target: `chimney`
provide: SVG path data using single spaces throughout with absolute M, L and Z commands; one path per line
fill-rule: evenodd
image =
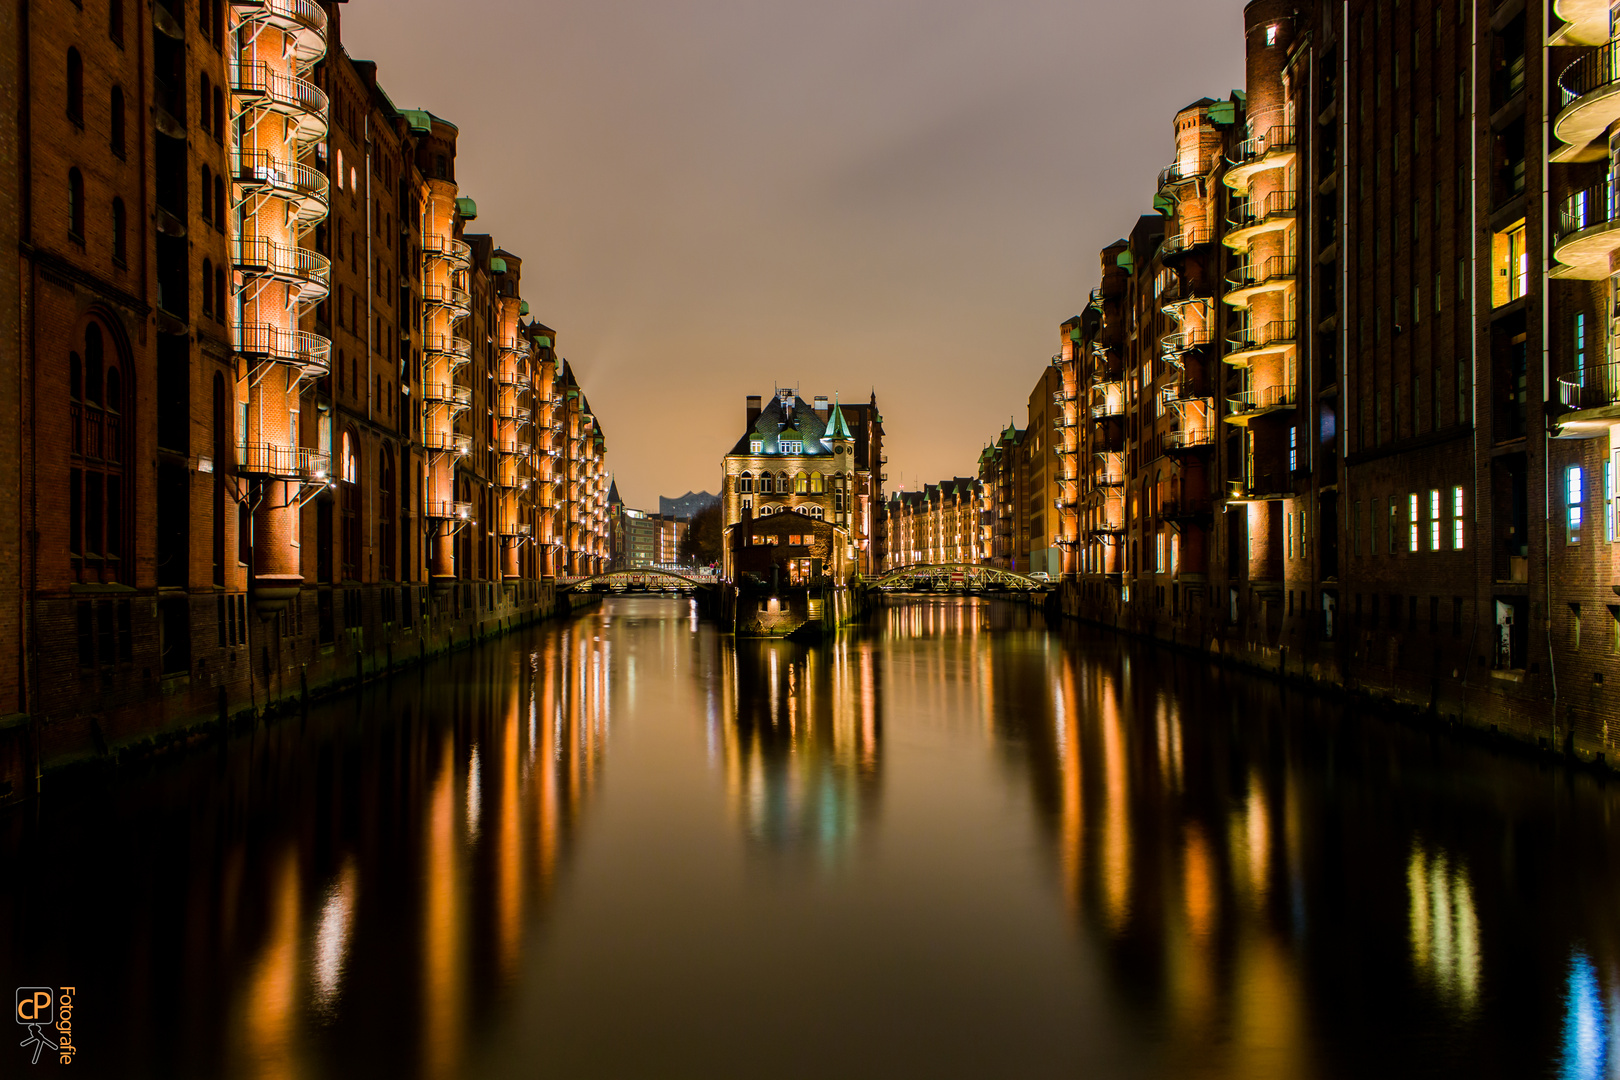
M 751 394 L 747 399 L 747 429 L 752 430 L 762 411 L 761 396 Z
M 830 414 L 830 410 L 828 398 L 824 396 L 816 396 L 814 400 L 814 410 L 819 418 L 824 424 L 828 419 Z

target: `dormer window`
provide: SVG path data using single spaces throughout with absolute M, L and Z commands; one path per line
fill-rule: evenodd
M 803 452 L 803 442 L 800 440 L 779 440 L 779 452 L 786 454 L 799 454 Z
M 750 452 L 754 454 L 760 454 L 763 450 L 763 441 L 760 439 L 754 439 L 750 441 Z

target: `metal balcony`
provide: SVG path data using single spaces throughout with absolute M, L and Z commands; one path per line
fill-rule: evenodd
M 1282 190 L 1269 193 L 1256 208 L 1247 199 L 1237 205 L 1228 221 L 1228 230 L 1223 236 L 1223 242 L 1229 249 L 1244 251 L 1260 236 L 1286 229 L 1297 216 L 1298 192 L 1293 190 Z
M 325 218 L 328 211 L 329 182 L 324 174 L 304 164 L 279 160 L 265 150 L 238 149 L 231 156 L 232 180 L 246 196 L 269 196 L 283 200 L 290 206 L 296 226 L 307 229 Z
M 496 450 L 501 454 L 510 456 L 527 457 L 533 454 L 533 445 L 531 441 L 520 438 L 503 440 Z
M 1214 430 L 1208 427 L 1203 428 L 1172 430 L 1164 434 L 1162 444 L 1166 453 L 1187 453 L 1212 449 L 1215 442 Z
M 1620 53 L 1611 42 L 1587 51 L 1560 73 L 1558 83 L 1563 103 L 1553 124 L 1553 133 L 1566 145 L 1550 155 L 1554 161 L 1566 161 L 1586 156 L 1581 152 L 1605 133 L 1611 124 L 1620 119 Z
M 1297 271 L 1297 259 L 1292 256 L 1274 256 L 1269 258 L 1257 269 L 1250 266 L 1240 267 L 1227 275 L 1228 288 L 1223 297 L 1224 302 L 1237 308 L 1247 308 L 1256 297 L 1285 289 L 1294 283 Z
M 426 513 L 429 518 L 456 521 L 471 521 L 473 513 L 473 503 L 451 500 L 428 500 L 426 506 Z
M 448 407 L 453 415 L 469 409 L 471 405 L 472 391 L 470 387 L 443 383 L 425 383 L 422 388 L 422 400 L 429 406 Z
M 452 272 L 470 270 L 472 255 L 470 245 L 467 241 L 436 235 L 424 235 L 422 239 L 422 249 L 425 258 L 447 263 L 451 267 Z
M 498 534 L 503 537 L 524 538 L 532 536 L 533 528 L 531 524 L 523 522 L 506 522 L 499 527 Z
M 425 306 L 432 308 L 442 308 L 447 310 L 452 320 L 458 320 L 471 316 L 471 298 L 467 291 L 459 288 L 440 285 L 426 285 L 423 289 L 423 299 Z
M 329 294 L 330 262 L 326 256 L 309 249 L 280 244 L 264 238 L 242 237 L 232 242 L 233 268 L 246 278 L 281 282 L 294 291 L 297 302 L 318 302 Z
M 514 403 L 501 403 L 496 405 L 495 410 L 496 417 L 501 421 L 527 424 L 532 421 L 532 410 Z
M 235 352 L 251 362 L 280 364 L 297 369 L 303 378 L 320 378 L 330 373 L 332 345 L 330 340 L 318 334 L 284 328 L 268 324 L 238 324 L 233 331 L 233 345 Z
M 1286 384 L 1239 392 L 1235 397 L 1228 398 L 1229 413 L 1225 418 L 1227 422 L 1245 425 L 1254 417 L 1295 408 L 1297 398 L 1297 390 L 1295 386 Z
M 324 138 L 328 131 L 329 102 L 325 93 L 312 82 L 275 69 L 266 61 L 233 61 L 227 64 L 230 89 L 243 108 L 267 111 L 284 117 L 295 126 L 293 141 L 306 144 Z
M 301 65 L 313 64 L 323 58 L 327 49 L 327 19 L 325 11 L 313 0 L 231 0 L 231 5 L 245 23 L 270 25 L 291 37 L 291 52 L 295 61 Z
M 1270 353 L 1285 351 L 1294 347 L 1297 342 L 1297 322 L 1293 320 L 1273 320 L 1256 329 L 1251 328 L 1237 336 L 1228 339 L 1228 350 L 1223 359 L 1228 363 L 1238 366 L 1247 366 L 1256 358 Z
M 237 472 L 242 475 L 312 485 L 326 484 L 330 474 L 330 454 L 309 448 L 271 443 L 246 443 L 237 445 Z
M 1292 125 L 1275 125 L 1262 135 L 1249 138 L 1238 145 L 1236 158 L 1229 159 L 1229 167 L 1221 179 L 1229 187 L 1242 193 L 1248 190 L 1253 176 L 1260 172 L 1284 167 L 1294 160 L 1296 148 L 1296 128 Z
M 472 344 L 469 340 L 458 336 L 438 334 L 429 334 L 424 337 L 423 350 L 430 364 L 437 358 L 447 361 L 452 372 L 471 361 Z
M 1571 194 L 1560 206 L 1554 240 L 1552 278 L 1601 280 L 1610 277 L 1611 255 L 1620 248 L 1620 225 L 1617 221 L 1614 184 L 1612 179 Z
M 1199 225 L 1185 227 L 1178 232 L 1168 235 L 1161 246 L 1160 251 L 1161 261 L 1168 261 L 1174 257 L 1181 256 L 1192 250 L 1210 243 L 1212 239 L 1212 231 L 1206 226 Z
M 1179 159 L 1160 171 L 1158 179 L 1158 189 L 1161 193 L 1170 191 L 1193 181 L 1212 172 L 1215 164 L 1214 160 L 1201 160 L 1197 157 L 1190 159 Z
M 1090 407 L 1090 412 L 1093 419 L 1104 419 L 1123 415 L 1125 410 L 1124 383 L 1117 381 L 1097 383 L 1091 388 L 1093 392 L 1093 400 Z
M 1186 330 L 1165 336 L 1160 342 L 1161 351 L 1167 358 L 1180 355 L 1193 349 L 1207 346 L 1213 342 L 1213 333 L 1208 327 Z
M 1552 45 L 1601 45 L 1611 37 L 1609 0 L 1554 0 L 1553 9 L 1558 18 L 1567 24 L 1556 32 L 1548 43 Z
M 434 431 L 430 430 L 423 433 L 423 445 L 426 450 L 436 453 L 448 453 L 463 455 L 470 453 L 472 436 L 452 431 Z

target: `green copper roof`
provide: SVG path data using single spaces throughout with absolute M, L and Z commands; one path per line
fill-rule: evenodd
M 852 435 L 846 420 L 839 405 L 835 401 L 825 435 L 826 439 L 852 439 Z
M 1229 100 L 1213 103 L 1209 108 L 1209 116 L 1212 122 L 1218 125 L 1231 125 L 1235 123 L 1236 101 Z M 1240 92 L 1233 92 L 1241 101 L 1244 95 Z
M 1076 325 L 1070 328 L 1069 337 L 1072 342 L 1077 342 L 1081 340 L 1082 334 L 1080 326 Z
M 1154 210 L 1165 216 L 1174 216 L 1177 206 L 1175 199 L 1168 195 L 1154 195 L 1153 204 Z
M 1134 257 L 1130 251 L 1120 252 L 1116 259 L 1116 265 L 1130 273 L 1134 268 Z
M 492 257 L 490 261 L 490 271 L 493 273 L 505 273 L 507 270 L 507 265 L 504 259 L 500 257 Z
M 549 336 L 541 335 L 533 339 L 535 344 L 540 347 L 548 348 L 552 346 L 552 340 Z M 528 312 L 524 311 L 525 315 Z M 524 306 L 526 308 L 526 302 Z
M 475 201 L 468 197 L 457 197 L 456 202 L 456 210 L 463 220 L 473 220 L 477 218 L 478 212 Z
M 527 301 L 520 301 L 519 311 L 521 316 L 528 316 L 530 312 L 530 307 Z M 546 337 L 545 342 L 548 347 L 550 343 L 550 339 Z
M 401 114 L 407 121 L 410 131 L 425 133 L 431 131 L 431 116 L 426 110 L 412 110 L 401 110 Z

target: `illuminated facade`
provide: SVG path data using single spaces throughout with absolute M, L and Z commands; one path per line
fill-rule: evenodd
M 885 506 L 884 523 L 886 534 L 884 571 L 919 565 L 962 564 L 977 565 L 983 560 L 981 523 L 983 510 L 983 489 L 978 480 L 959 477 L 927 486 L 919 492 L 892 492 Z
M 553 610 L 552 577 L 602 566 L 607 551 L 605 440 L 571 370 L 554 356 L 554 333 L 529 319 L 517 257 L 469 228 L 478 210 L 456 182 L 456 126 L 427 112 L 396 109 L 378 83 L 376 65 L 350 57 L 341 46 L 341 4 L 290 0 L 51 6 L 31 1 L 0 81 L 28 75 L 29 125 L 0 120 L 6 190 L 35 193 L 0 215 L 24 263 L 0 279 L 7 325 L 22 328 L 17 408 L 0 416 L 22 457 L 0 473 L 0 491 L 32 545 L 9 551 L 0 641 L 14 652 L 0 675 L 0 715 L 24 718 L 0 729 L 0 800 L 31 789 L 42 767 L 323 689 Z
M 854 572 L 869 577 L 883 565 L 883 541 L 876 522 L 881 511 L 883 475 L 882 422 L 874 395 L 866 405 L 841 405 L 821 396 L 808 405 L 790 389 L 782 389 L 764 406 L 759 396 L 748 397 L 746 431 L 723 460 L 723 528 L 728 531 L 747 517 L 761 517 L 791 509 L 830 523 L 844 535 L 848 548 L 845 556 Z M 726 543 L 724 573 L 730 578 L 730 543 Z

